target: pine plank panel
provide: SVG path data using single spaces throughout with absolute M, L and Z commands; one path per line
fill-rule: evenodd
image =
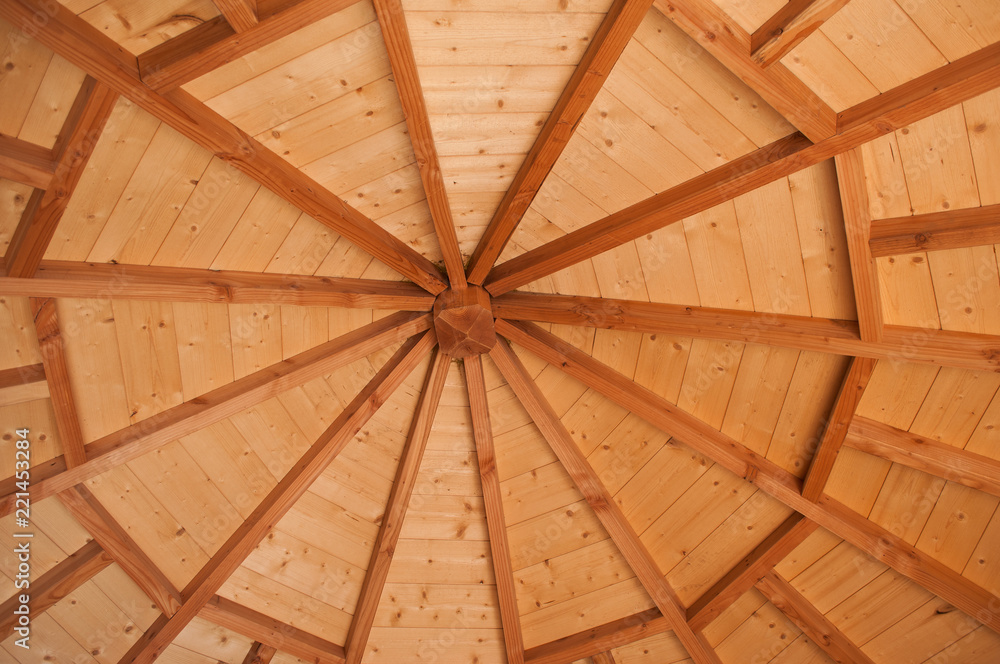
M 695 339 L 692 343 L 684 378 L 677 404 L 679 408 L 707 422 L 714 428 L 721 427 L 737 376 L 745 345 L 741 343 Z
M 948 483 L 944 488 L 915 546 L 960 573 L 966 568 L 977 545 L 980 541 L 1000 501 L 997 497 L 953 483 Z
M 301 214 L 299 210 L 262 187 L 258 189 L 226 241 L 212 261 L 210 267 L 217 270 L 241 270 L 255 272 L 263 272 Z
M 995 395 L 993 400 L 984 413 L 972 435 L 965 446 L 966 451 L 982 455 L 991 459 L 1000 460 L 1000 448 L 997 444 L 997 436 L 1000 436 L 1000 400 Z
M 3 46 L 3 59 L 5 75 L 0 83 L 0 90 L 5 101 L 0 113 L 0 132 L 9 136 L 17 136 L 27 117 L 30 108 L 52 59 L 53 55 L 51 51 L 6 21 L 0 24 L 0 42 Z
M 21 664 L 37 664 L 46 654 L 51 658 L 60 656 L 69 661 L 76 660 L 88 664 L 98 664 L 96 660 L 88 654 L 87 650 L 73 639 L 63 628 L 50 617 L 43 614 L 35 619 L 32 625 L 34 633 L 31 643 L 32 651 L 27 651 L 22 648 L 11 645 L 0 646 L 11 662 L 17 662 Z
M 455 618 L 442 627 L 429 630 L 418 628 L 375 628 L 366 650 L 366 662 L 373 664 L 387 664 L 406 660 L 424 663 L 459 664 L 476 660 L 484 664 L 502 664 L 505 660 L 501 630 L 482 629 L 478 625 L 466 627 L 460 618 Z
M 657 334 L 644 334 L 640 346 L 634 380 L 639 384 L 662 396 L 672 403 L 676 403 L 680 392 L 684 372 L 693 340 L 671 335 Z
M 234 372 L 234 378 L 238 380 L 265 367 L 282 361 L 281 308 L 268 304 L 230 304 L 229 309 L 229 316 Z
M 27 426 L 30 430 L 31 448 L 31 467 L 34 473 L 33 482 L 44 469 L 54 465 L 61 468 L 61 456 L 63 448 L 56 417 L 50 399 L 45 398 L 17 403 L 5 403 L 0 406 L 0 417 L 6 417 L 8 421 L 16 421 L 24 424 L 9 425 L 15 427 Z M 12 429 L 8 429 L 9 439 L 3 441 L 3 447 L 6 457 L 0 464 L 4 477 L 12 478 L 3 484 L 12 492 L 15 486 L 13 478 L 15 470 L 15 436 L 11 433 Z
M 637 417 L 630 415 L 588 455 L 588 461 L 611 493 L 615 494 L 668 442 L 669 436 Z
M 646 638 L 631 644 L 620 646 L 610 651 L 616 664 L 650 664 L 655 661 L 664 664 L 685 664 L 691 661 L 676 636 L 671 633 L 663 633 Z
M 852 641 L 862 646 L 931 599 L 933 595 L 891 570 L 887 570 L 857 592 L 833 608 L 827 615 Z
M 145 419 L 183 402 L 183 390 L 180 364 L 177 358 L 178 341 L 176 337 L 173 307 L 168 303 L 158 303 L 127 301 L 114 301 L 111 306 L 115 318 L 118 343 L 131 424 Z
M 997 571 L 1000 560 L 996 554 L 998 541 L 1000 541 L 1000 512 L 994 514 L 986 528 L 981 539 L 963 572 L 964 577 L 995 593 L 1000 584 L 997 580 Z
M 0 348 L 0 366 L 6 369 L 35 365 L 42 362 L 34 322 L 34 317 L 28 298 L 3 295 L 0 299 L 0 327 L 9 343 Z
M 581 499 L 581 495 L 564 469 L 557 463 L 552 463 L 501 482 L 501 487 L 508 527 L 577 501 Z
M 593 511 L 589 509 L 584 501 L 579 501 L 508 527 L 508 532 L 511 554 L 511 564 L 514 569 L 520 570 L 542 562 L 546 559 L 575 551 L 591 543 L 607 539 L 607 535 Z
M 744 351 L 731 396 L 720 430 L 764 456 L 769 456 L 769 448 L 800 356 L 799 352 L 749 344 Z
M 994 657 L 1000 645 L 1000 640 L 995 633 L 984 627 L 980 627 L 937 653 L 934 657 L 964 657 L 969 664 L 988 664 L 989 660 Z M 933 657 L 925 661 L 929 664 L 933 661 Z
M 1000 92 L 995 91 L 983 94 L 964 103 L 963 108 L 965 114 L 967 130 L 979 187 L 979 196 L 983 205 L 1000 204 L 1000 162 L 997 158 L 996 146 L 1000 144 L 1000 134 L 998 130 L 1000 119 Z
M 863 651 L 877 661 L 886 659 L 887 655 L 895 658 L 901 664 L 924 661 L 946 647 L 973 631 L 980 624 L 968 616 L 949 607 L 940 598 L 934 598 L 884 632 L 870 641 L 863 647 Z
M 949 61 L 954 60 L 980 48 L 1000 40 L 1000 23 L 995 12 L 990 11 L 990 4 L 979 1 L 968 3 L 951 0 L 932 0 L 928 2 L 906 7 L 905 11 Z
M 29 202 L 33 191 L 31 187 L 13 181 L 0 178 L 0 250 L 6 254 L 10 241 Z
M 721 614 L 719 618 L 705 628 L 704 632 L 710 643 L 718 644 L 751 618 L 755 612 L 766 605 L 766 600 L 756 589 L 752 588 L 739 598 Z
M 386 583 L 407 583 L 416 577 L 429 584 L 491 585 L 495 584 L 488 546 L 486 542 L 468 541 L 402 540 L 398 546 Z
M 124 0 L 106 0 L 79 14 L 82 18 L 95 27 L 107 33 L 109 37 L 133 54 L 139 54 L 178 34 L 182 33 L 219 14 L 218 10 L 210 0 L 170 0 L 154 6 L 146 6 L 142 3 L 131 3 Z
M 185 401 L 232 382 L 235 379 L 228 305 L 174 302 L 172 306 L 174 314 L 175 332 L 178 344 L 178 352 Z
M 940 319 L 934 295 L 934 287 L 926 255 L 922 253 L 876 259 L 877 276 L 886 324 L 903 325 L 933 329 L 941 327 Z
M 682 221 L 692 264 L 697 267 L 694 271 L 700 301 L 702 306 L 742 310 L 754 310 L 750 281 L 747 269 L 734 203 L 726 202 Z
M 76 93 L 84 83 L 85 73 L 59 56 L 53 56 L 19 133 L 18 138 L 47 148 L 56 147 L 59 139 L 65 140 L 67 136 L 60 136 L 65 121 L 71 111 Z
M 802 632 L 773 605 L 767 602 L 746 619 L 742 624 L 716 646 L 716 650 L 724 661 L 737 661 L 749 654 L 751 659 L 756 656 L 765 659 L 775 657 L 788 647 Z
M 186 650 L 193 653 L 219 661 L 234 662 L 240 662 L 251 646 L 252 639 L 227 628 L 197 617 L 181 633 L 175 641 L 173 647 Z
M 712 467 L 708 460 L 682 447 L 672 438 L 615 495 L 615 499 L 632 526 L 641 535 L 703 475 Z
M 1000 376 L 993 376 L 987 373 L 958 371 L 943 368 L 938 374 L 924 402 L 908 429 L 915 433 L 959 446 L 964 447 L 1000 386 Z
M 994 304 L 1000 296 L 1000 279 L 994 247 L 987 246 L 928 252 L 928 264 L 932 276 L 942 329 L 988 333 L 996 333 L 1000 328 L 1000 317 Z
M 352 245 L 332 230 L 321 224 L 304 212 L 292 227 L 265 268 L 264 273 L 314 275 L 324 263 L 334 246 L 339 244 L 339 254 L 351 254 L 341 262 L 347 263 L 352 258 L 356 269 L 362 270 L 366 268 L 372 259 L 367 254 L 361 259 L 361 250 Z M 347 276 L 343 274 L 331 274 L 329 270 L 324 270 L 324 276 Z
M 433 116 L 460 112 L 474 114 L 481 114 L 505 112 L 550 112 L 558 98 L 560 90 L 571 77 L 574 67 L 570 65 L 530 66 L 478 65 L 460 65 L 455 62 L 444 65 L 422 65 L 419 70 L 428 110 Z M 606 5 L 607 1 L 603 0 L 599 5 Z
M 452 616 L 462 624 L 475 625 L 487 629 L 501 629 L 501 623 L 493 589 L 488 586 L 472 586 L 408 583 L 386 585 L 374 624 L 375 628 L 388 627 L 435 628 Z
M 885 565 L 867 556 L 846 542 L 843 542 L 791 581 L 795 589 L 806 597 L 818 610 L 824 614 L 857 592 L 879 576 L 887 569 Z
M 900 155 L 897 133 L 893 132 L 864 144 L 861 148 L 865 179 L 865 185 L 868 193 L 869 207 L 873 219 L 881 219 L 893 217 L 908 217 L 912 215 L 912 210 L 907 182 Z
M 117 662 L 140 635 L 139 627 L 93 583 L 87 583 L 68 595 L 65 599 L 51 608 L 48 614 L 82 645 L 83 645 L 98 662 Z
M 374 542 L 378 532 L 377 519 L 370 520 L 351 511 L 351 505 L 344 505 L 319 496 L 315 491 L 308 491 L 280 522 L 279 529 L 285 534 L 321 551 L 334 556 L 360 570 L 367 569 Z

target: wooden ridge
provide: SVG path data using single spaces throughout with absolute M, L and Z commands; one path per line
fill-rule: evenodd
M 172 617 L 158 619 L 120 660 L 121 664 L 151 664 L 199 613 L 218 590 L 274 526 L 288 511 L 405 379 L 426 357 L 434 345 L 433 333 L 429 331 L 406 342 L 294 465 L 182 591 L 183 604 Z
M 5 134 L 0 134 L 0 178 L 11 180 L 35 188 L 45 190 L 49 187 L 56 170 L 56 156 L 52 149 L 42 147 Z
M 897 218 L 873 220 L 871 224 L 870 250 L 873 256 L 890 256 L 923 251 L 931 251 L 981 246 L 991 244 L 1000 244 L 1000 203 L 976 208 L 957 209 Z
M 434 296 L 412 283 L 362 279 L 254 273 L 238 271 L 60 261 L 42 261 L 34 278 L 0 277 L 0 292 L 13 295 L 53 298 L 82 298 L 142 300 L 148 301 L 247 304 L 266 303 L 287 306 L 334 307 L 430 312 L 434 302 Z
M 525 653 L 525 663 L 530 664 L 568 664 L 605 651 L 611 648 L 622 646 L 670 631 L 670 624 L 657 608 L 646 611 L 565 637 L 552 642 L 528 649 Z
M 785 5 L 762 25 L 752 33 L 750 38 L 751 56 L 754 62 L 765 67 L 774 64 L 792 50 L 847 4 L 850 0 L 789 0 Z
M 600 91 L 622 53 L 652 5 L 652 0 L 614 0 L 603 22 L 588 47 L 501 201 L 471 258 L 468 274 L 469 281 L 481 285 L 498 258 L 585 114 Z

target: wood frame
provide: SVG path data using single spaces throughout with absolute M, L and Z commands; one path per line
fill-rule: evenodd
M 870 251 L 874 257 L 897 255 L 918 252 L 972 247 L 1000 243 L 1000 203 L 976 208 L 959 209 L 872 221 L 869 243 Z
M 48 190 L 56 171 L 56 156 L 52 149 L 33 144 L 11 136 L 0 134 L 0 178 L 8 179 L 37 189 Z
M 850 0 L 791 0 L 756 30 L 750 36 L 750 50 L 753 61 L 764 68 L 773 65 L 820 27 L 827 20 L 847 5 Z

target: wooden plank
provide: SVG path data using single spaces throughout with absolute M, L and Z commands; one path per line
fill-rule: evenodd
M 105 553 L 96 541 L 91 541 L 36 579 L 32 579 L 30 589 L 15 591 L 14 595 L 0 605 L 0 640 L 6 640 L 13 632 L 18 623 L 19 616 L 14 612 L 21 605 L 20 596 L 25 595 L 31 596 L 28 604 L 32 619 L 36 619 L 49 608 L 84 584 L 113 562 L 112 558 Z
M 315 664 L 343 664 L 345 655 L 343 647 L 327 641 L 225 598 L 217 595 L 208 601 L 199 613 L 199 617 L 215 624 L 276 648 L 281 651 Z
M 894 362 L 913 362 L 989 371 L 1000 371 L 1000 336 L 886 325 L 881 343 L 861 340 L 858 324 L 854 321 L 609 299 L 514 292 L 492 298 L 493 314 L 498 318 L 666 334 L 675 336 L 733 341 L 887 360 Z
M 799 134 L 785 138 L 570 233 L 494 268 L 483 284 L 492 295 L 499 295 L 710 208 L 769 183 L 814 165 L 1000 86 L 1000 43 L 997 43 L 880 95 L 877 102 L 865 102 L 842 113 L 836 135 L 814 144 Z
M 814 522 L 803 518 L 801 514 L 795 513 L 789 517 L 687 609 L 688 623 L 694 631 L 702 631 L 716 618 L 752 587 L 811 534 L 818 527 Z
M 35 477 L 32 487 L 32 498 L 36 501 L 59 492 L 156 449 L 170 442 L 253 406 L 292 388 L 324 375 L 335 369 L 430 328 L 431 316 L 411 313 L 399 313 L 387 317 L 202 395 L 135 424 L 101 438 L 87 445 L 88 461 L 81 465 L 50 476 Z M 13 510 L 13 496 L 9 494 L 3 497 L 2 513 L 7 514 Z
M 688 0 L 682 4 L 658 0 L 655 4 L 659 10 L 751 88 L 809 139 L 816 143 L 836 134 L 836 113 L 822 99 L 782 64 L 778 63 L 764 70 L 750 58 L 751 35 L 710 0 Z
M 142 550 L 124 529 L 85 486 L 81 485 L 60 492 L 58 496 L 60 501 L 80 524 L 86 529 L 111 559 L 119 565 L 122 569 L 165 615 L 171 615 L 179 608 L 181 601 L 180 593 Z
M 856 417 L 852 423 L 845 442 L 850 447 L 981 491 L 1000 497 L 1000 461 L 951 445 L 863 417 Z
M 667 582 L 649 552 L 625 517 L 618 505 L 514 352 L 506 343 L 500 342 L 491 350 L 490 355 L 526 410 L 530 415 L 580 492 L 594 511 L 629 565 L 660 611 L 667 619 L 680 640 L 695 662 L 719 662 L 718 657 L 703 635 L 694 633 L 687 624 L 686 617 L 675 591 Z
M 434 227 L 452 289 L 466 287 L 465 269 L 440 164 L 414 56 L 412 44 L 400 0 L 374 0 L 374 6 L 388 54 L 396 86 L 406 119 L 406 123 Z
M 48 299 L 31 298 L 30 304 L 34 317 L 35 327 L 52 404 L 67 467 L 71 468 L 81 465 L 87 461 L 84 438 L 81 430 L 79 417 L 73 397 L 62 337 L 54 300 Z
M 210 560 L 188 584 L 182 593 L 185 601 L 173 616 L 160 618 L 141 636 L 121 660 L 122 664 L 151 664 L 199 612 L 267 534 L 305 492 L 406 378 L 424 359 L 435 343 L 434 334 L 429 331 L 407 341 L 380 370 L 255 509 L 251 515 L 239 526 Z
M 605 651 L 670 631 L 670 624 L 657 608 L 643 612 L 529 649 L 525 653 L 525 663 L 530 664 L 568 664 Z
M 56 157 L 51 149 L 36 145 L 11 136 L 0 134 L 0 177 L 43 190 L 48 189 L 56 170 Z
M 872 221 L 869 244 L 872 255 L 876 257 L 897 255 L 917 252 L 972 247 L 1000 243 L 1000 203 L 976 208 L 959 209 Z
M 46 379 L 43 363 L 30 365 L 0 370 L 0 390 L 45 381 Z
M 758 589 L 780 610 L 837 664 L 874 664 L 873 660 L 856 645 L 843 633 L 820 611 L 814 606 L 797 590 L 777 572 L 772 570 L 757 584 Z
M 61 5 L 50 7 L 39 0 L 19 0 L 0 5 L 0 16 L 15 26 L 25 26 L 41 42 L 112 89 L 126 97 L 186 137 L 230 164 L 398 272 L 435 294 L 447 288 L 435 265 L 393 235 L 330 192 L 221 116 L 182 90 L 175 90 L 165 95 L 158 94 L 141 81 L 136 63 L 105 35 Z
M 751 34 L 750 42 L 752 59 L 759 65 L 766 67 L 771 66 L 792 50 L 847 4 L 850 0 L 789 0 L 785 5 L 762 25 Z
M 497 471 L 495 448 L 484 374 L 480 356 L 474 355 L 463 360 L 469 400 L 488 530 L 508 664 L 525 664 L 525 652 L 515 586 L 507 528 L 503 509 L 501 488 Z
M 243 661 L 243 664 L 269 664 L 277 651 L 274 647 L 263 644 L 259 642 L 254 642 Z
M 246 32 L 258 24 L 257 5 L 257 0 L 212 0 L 231 27 L 238 33 Z
M 521 345 L 578 380 L 736 474 L 754 483 L 777 500 L 937 595 L 978 619 L 993 630 L 1000 632 L 1000 614 L 988 608 L 1000 604 L 1000 598 L 974 583 L 904 540 L 824 494 L 816 504 L 801 497 L 801 483 L 797 478 L 767 459 L 761 457 L 738 442 L 701 421 L 558 338 L 534 326 L 500 320 L 497 324 L 497 332 Z
M 875 342 L 882 341 L 884 324 L 877 268 L 869 246 L 871 216 L 862 155 L 860 147 L 835 156 L 841 199 L 842 203 L 860 332 L 862 339 Z
M 274 274 L 221 270 L 57 261 L 42 261 L 34 278 L 0 277 L 0 290 L 6 294 L 36 297 L 121 299 L 154 301 L 244 304 L 274 304 L 310 307 L 328 307 L 409 311 L 432 311 L 434 297 L 414 284 L 376 280 Z
M 56 155 L 57 163 L 52 179 L 33 212 L 24 216 L 12 236 L 5 258 L 7 274 L 14 277 L 33 277 L 55 232 L 57 226 L 83 174 L 91 154 L 118 99 L 118 94 L 106 86 L 87 77 L 63 126 L 62 135 L 67 137 L 61 151 Z
M 596 97 L 621 54 L 652 5 L 652 0 L 615 0 L 530 149 L 513 181 L 508 188 L 471 258 L 468 276 L 472 283 L 481 284 L 502 252 L 519 222 L 574 133 L 579 123 Z
M 205 22 L 139 55 L 138 59 L 142 80 L 154 90 L 161 92 L 176 88 L 209 72 L 354 4 L 358 0 L 286 0 L 272 1 L 260 0 L 258 4 L 258 23 L 242 32 L 235 31 L 223 16 Z
M 396 472 L 395 478 L 364 580 L 345 647 L 347 664 L 360 664 L 365 654 L 365 650 L 402 528 L 403 521 L 411 498 L 424 453 L 445 384 L 452 358 L 439 350 L 426 377 Z
M 821 496 L 859 404 L 875 367 L 875 361 L 869 358 L 854 357 L 843 381 L 834 406 L 826 423 L 824 431 L 803 483 L 803 497 L 816 502 Z

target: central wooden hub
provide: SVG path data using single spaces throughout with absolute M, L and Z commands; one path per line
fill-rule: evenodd
M 479 286 L 470 285 L 461 289 L 448 289 L 437 296 L 433 309 L 437 338 L 442 351 L 450 356 L 462 358 L 489 352 L 497 342 L 489 294 Z

